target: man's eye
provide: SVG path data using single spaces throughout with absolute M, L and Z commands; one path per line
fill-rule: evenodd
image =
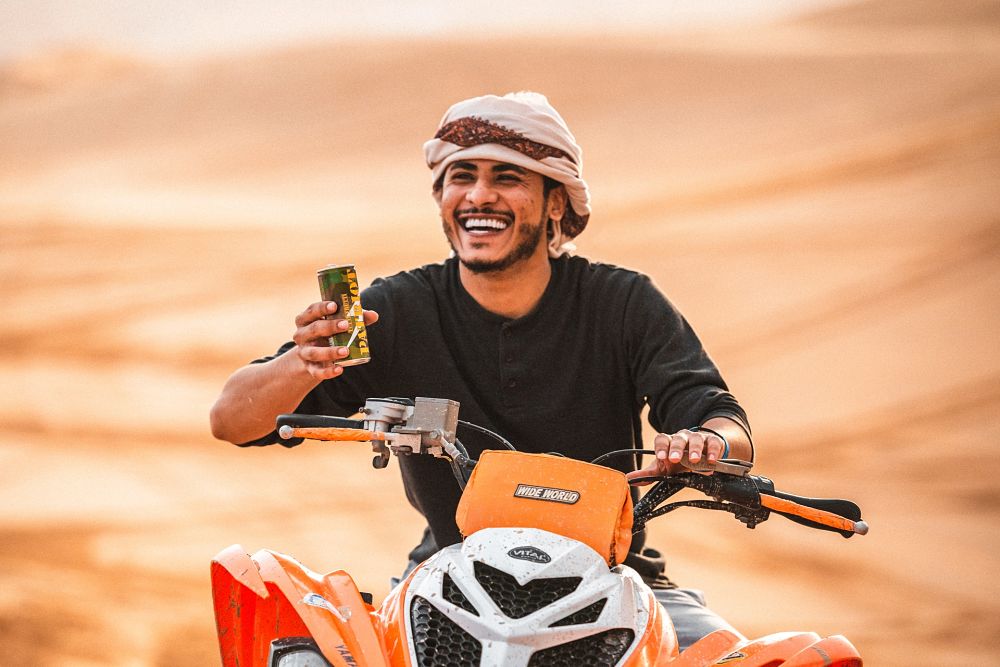
M 467 181 L 472 180 L 473 177 L 472 174 L 465 172 L 456 172 L 451 174 L 450 179 L 453 181 Z

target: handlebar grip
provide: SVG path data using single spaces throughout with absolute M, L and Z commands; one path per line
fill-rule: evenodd
M 286 425 L 278 428 L 279 437 L 286 439 L 294 438 L 327 441 L 351 442 L 382 441 L 389 440 L 395 434 L 361 429 L 333 427 L 293 427 Z
M 362 429 L 364 426 L 364 421 L 323 415 L 293 414 L 282 414 L 277 417 L 276 422 L 276 428 L 279 429 L 284 426 L 288 426 L 292 428 L 343 428 Z
M 847 500 L 812 498 L 802 497 L 777 491 L 770 492 L 762 491 L 760 498 L 761 505 L 798 523 L 812 527 L 837 532 L 848 538 L 855 534 L 866 534 L 868 530 L 867 524 L 861 520 L 861 511 L 857 505 Z

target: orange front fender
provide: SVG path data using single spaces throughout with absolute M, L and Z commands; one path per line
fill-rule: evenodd
M 213 561 L 211 570 L 217 628 L 224 667 L 266 667 L 271 643 L 274 639 L 289 637 L 312 637 L 329 662 L 336 667 L 388 665 L 388 660 L 372 621 L 372 608 L 364 602 L 354 582 L 345 572 L 335 572 L 322 577 L 306 568 L 292 558 L 266 550 L 259 551 L 251 558 L 236 544 L 219 553 Z
M 215 617 L 223 667 L 263 664 L 252 659 L 255 628 L 258 604 L 264 605 L 270 596 L 255 564 L 240 545 L 233 545 L 219 553 L 211 562 L 211 577 Z

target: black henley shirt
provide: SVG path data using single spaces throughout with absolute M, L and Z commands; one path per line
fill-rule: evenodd
M 452 399 L 461 403 L 460 418 L 496 431 L 524 452 L 555 452 L 588 461 L 609 450 L 642 447 L 640 412 L 648 402 L 650 424 L 659 432 L 673 432 L 720 415 L 734 420 L 750 432 L 746 417 L 688 323 L 644 274 L 565 255 L 551 261 L 552 277 L 537 306 L 528 315 L 512 320 L 486 310 L 462 287 L 455 258 L 377 280 L 361 294 L 364 307 L 380 314 L 379 322 L 369 328 L 370 363 L 346 369 L 342 377 L 322 382 L 300 403 L 298 413 L 346 416 L 357 411 L 368 397 L 421 396 Z M 398 458 L 408 499 L 427 520 L 437 546 L 460 542 L 454 514 L 461 493 L 448 465 L 437 458 L 411 456 Z M 460 425 L 458 436 L 475 458 L 483 448 L 496 447 L 490 439 Z M 274 433 L 247 445 L 271 444 L 278 441 Z M 287 342 L 276 354 L 283 354 L 294 345 Z M 627 460 L 618 459 L 623 470 L 631 469 Z

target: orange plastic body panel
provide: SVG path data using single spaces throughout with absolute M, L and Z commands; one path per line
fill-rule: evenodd
M 706 667 L 717 664 L 722 660 L 735 652 L 738 647 L 746 641 L 743 637 L 727 630 L 718 630 L 708 635 L 692 645 L 681 654 L 666 662 L 671 667 Z
M 632 501 L 624 474 L 604 467 L 556 456 L 508 451 L 485 451 L 480 458 L 461 497 L 456 513 L 456 522 L 462 534 L 467 536 L 485 527 L 527 527 L 543 529 L 582 542 L 597 551 L 611 566 L 624 557 L 631 543 Z
M 650 619 L 645 632 L 639 639 L 637 646 L 622 665 L 626 667 L 652 667 L 665 664 L 670 660 L 677 656 L 678 650 L 676 634 L 663 608 L 651 594 L 649 598 L 650 608 Z
M 311 636 L 331 664 L 340 667 L 363 665 L 375 667 L 390 665 L 373 622 L 372 607 L 364 603 L 354 582 L 346 573 L 336 572 L 323 576 L 313 573 L 291 558 L 265 550 L 259 551 L 251 558 L 236 544 L 219 553 L 213 561 L 211 569 L 217 628 L 224 667 L 267 667 L 267 660 L 272 640 L 285 637 Z
M 266 667 L 272 640 L 284 637 L 311 637 L 334 667 L 412 667 L 404 602 L 412 574 L 391 592 L 377 610 L 363 601 L 353 580 L 343 571 L 320 576 L 288 557 L 262 549 L 250 558 L 238 544 L 221 551 L 212 562 L 211 573 L 219 643 L 223 667 Z M 716 664 L 737 667 L 863 667 L 863 661 L 854 646 L 841 635 L 821 639 L 814 633 L 777 633 L 751 642 L 726 630 L 715 631 L 678 655 L 675 634 L 663 608 L 651 598 L 651 619 L 646 631 L 623 666 L 630 667 L 709 667 Z
M 376 626 L 383 639 L 383 643 L 391 665 L 411 667 L 408 635 L 406 627 L 407 619 L 405 612 L 405 605 L 406 593 L 413 576 L 420 567 L 413 570 L 400 584 L 395 587 L 383 601 L 375 614 Z
M 791 657 L 784 663 L 784 667 L 863 667 L 863 662 L 856 648 L 844 636 L 836 635 L 821 640 L 805 648 Z
M 841 635 L 821 639 L 813 632 L 800 632 L 776 633 L 750 642 L 722 629 L 712 633 L 690 647 L 674 660 L 664 663 L 672 667 L 708 667 L 712 665 L 724 665 L 732 667 L 862 667 L 863 663 L 855 647 Z

